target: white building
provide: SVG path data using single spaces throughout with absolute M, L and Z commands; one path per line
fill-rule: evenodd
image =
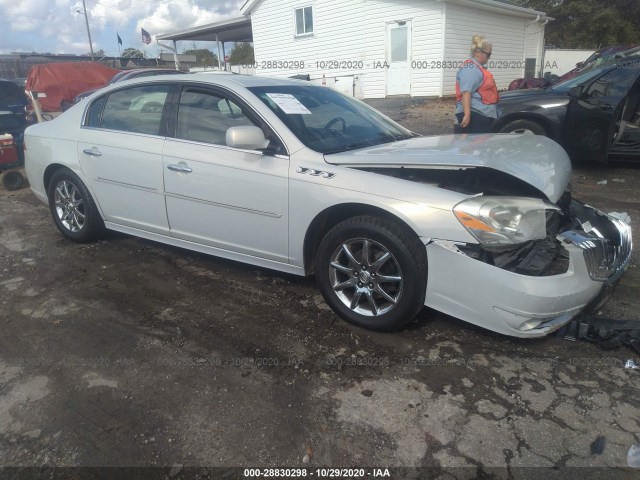
M 307 72 L 313 80 L 327 84 L 365 98 L 377 98 L 394 95 L 435 96 L 449 95 L 455 93 L 455 74 L 460 63 L 468 58 L 472 34 L 482 34 L 493 43 L 493 55 L 488 66 L 494 75 L 498 88 L 506 88 L 514 78 L 537 75 L 542 59 L 544 40 L 544 26 L 549 19 L 544 13 L 489 0 L 249 0 L 241 7 L 241 13 L 251 18 L 257 75 L 290 75 Z
M 506 88 L 514 78 L 539 75 L 543 60 L 544 26 L 551 19 L 543 13 L 493 0 L 248 0 L 241 8 L 242 20 L 249 20 L 254 48 L 256 74 L 287 77 L 299 74 L 309 74 L 313 82 L 327 84 L 361 98 L 380 98 L 397 95 L 416 96 L 441 96 L 455 93 L 455 77 L 458 66 L 468 57 L 472 34 L 483 34 L 493 45 L 493 56 L 487 66 L 493 74 L 499 89 Z M 202 32 L 208 28 L 211 39 L 217 25 L 228 26 L 228 21 L 162 36 L 157 38 L 176 40 L 203 38 Z

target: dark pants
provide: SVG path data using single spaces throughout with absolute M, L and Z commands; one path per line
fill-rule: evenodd
M 465 115 L 462 113 L 455 114 L 458 121 L 454 125 L 454 134 L 463 133 L 487 133 L 491 132 L 491 127 L 495 119 L 490 117 L 488 117 L 474 111 L 471 111 L 471 118 L 469 124 L 464 129 L 459 125 Z

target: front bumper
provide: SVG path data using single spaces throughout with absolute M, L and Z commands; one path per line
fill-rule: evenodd
M 587 231 L 564 232 L 557 236 L 569 258 L 568 269 L 563 274 L 546 276 L 528 276 L 501 269 L 495 266 L 469 257 L 456 248 L 451 242 L 432 241 L 426 245 L 429 271 L 425 305 L 447 314 L 499 333 L 519 337 L 542 337 L 560 328 L 585 309 L 596 302 L 601 304 L 605 293 L 609 293 L 626 269 L 630 260 L 632 248 L 631 229 L 625 222 L 602 214 L 589 207 L 581 206 L 582 212 L 588 211 L 599 228 L 593 227 L 589 221 L 584 222 Z M 607 238 L 603 237 L 600 231 L 606 231 Z

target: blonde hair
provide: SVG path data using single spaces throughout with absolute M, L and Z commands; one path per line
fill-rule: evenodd
M 472 38 L 471 50 L 471 54 L 479 50 L 492 49 L 492 44 L 486 40 L 485 36 L 477 35 L 473 35 Z

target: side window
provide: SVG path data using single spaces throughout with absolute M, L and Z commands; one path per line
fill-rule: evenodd
M 610 97 L 625 97 L 637 74 L 637 69 L 622 67 L 613 69 L 600 77 L 600 78 L 590 85 L 586 94 L 587 98 Z
M 190 89 L 183 91 L 180 100 L 178 114 L 176 134 L 177 138 L 220 145 L 226 145 L 226 133 L 229 128 L 236 126 L 250 126 L 255 125 L 244 113 L 240 107 L 230 99 L 206 91 Z
M 308 7 L 298 8 L 294 9 L 295 21 L 295 36 L 309 35 L 314 33 L 313 16 L 313 10 L 312 6 L 306 6 Z
M 99 128 L 105 103 L 106 103 L 106 96 L 102 96 L 93 102 L 89 108 L 85 122 L 85 125 L 89 127 Z
M 103 111 L 100 128 L 153 135 L 159 135 L 161 130 L 161 120 L 164 107 L 171 85 L 149 85 L 129 88 L 117 91 L 108 95 Z

